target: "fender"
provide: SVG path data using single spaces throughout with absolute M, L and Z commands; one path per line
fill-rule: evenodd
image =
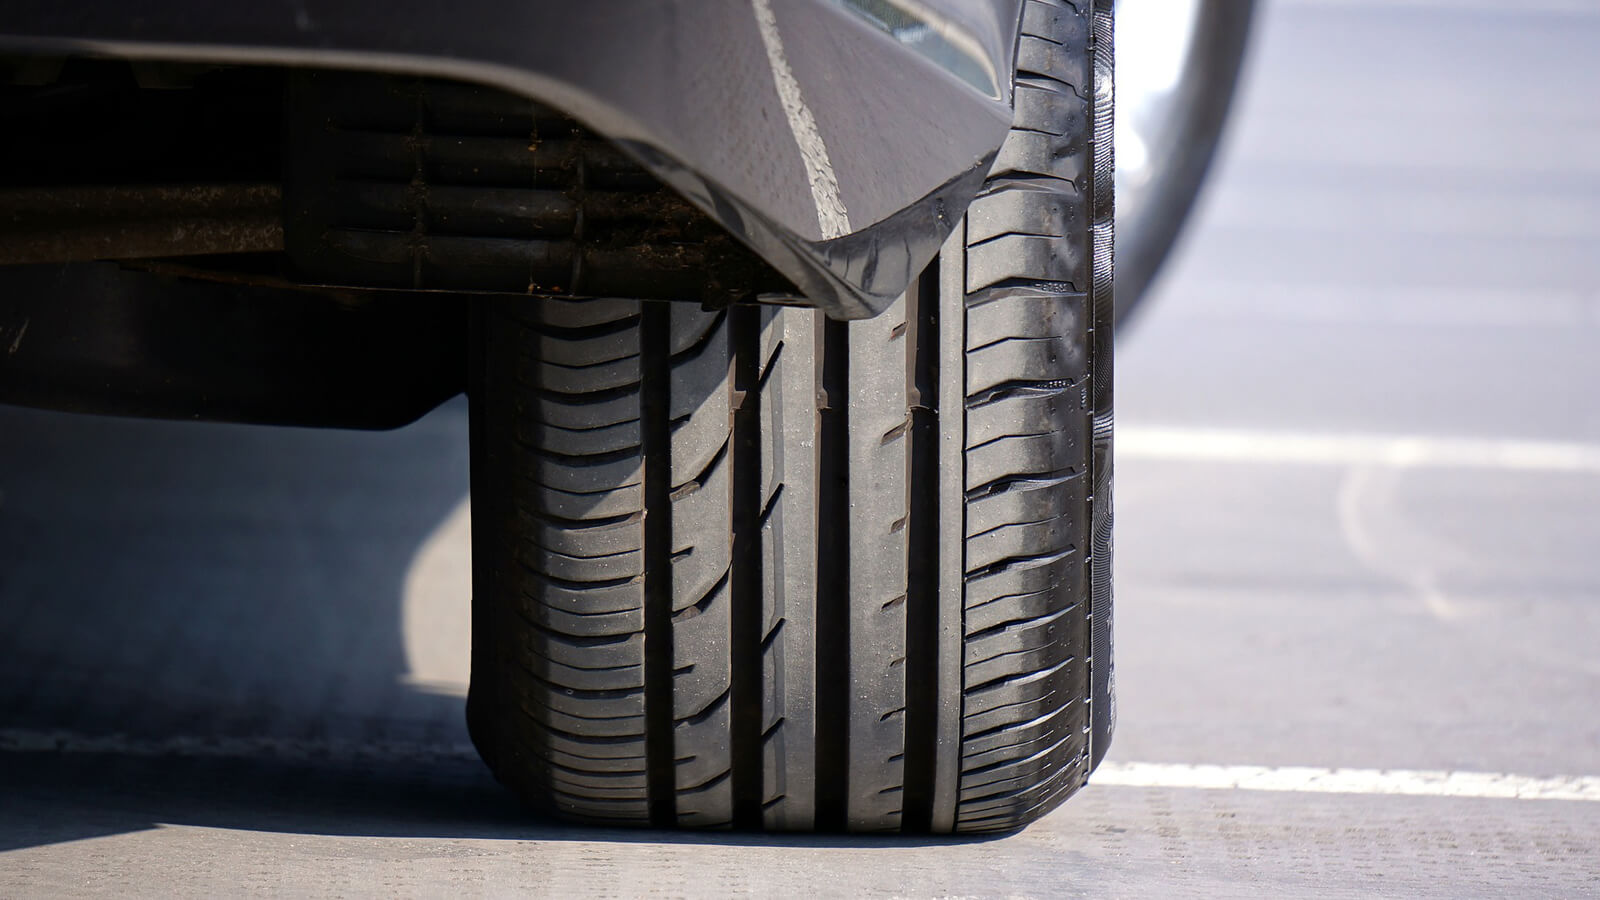
M 450 4 L 413 0 L 267 0 L 255 4 L 198 0 L 13 0 L 0 7 L 0 51 L 19 53 L 104 55 L 126 59 L 348 68 L 454 78 L 505 89 L 556 107 L 617 144 L 718 221 L 797 285 L 806 301 L 841 319 L 869 316 L 886 308 L 933 256 L 969 204 L 1011 122 L 1011 81 L 1022 0 L 599 0 L 456 0 Z

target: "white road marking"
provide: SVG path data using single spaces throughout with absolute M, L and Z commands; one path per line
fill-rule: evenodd
M 1235 429 L 1124 426 L 1117 429 L 1115 450 L 1119 458 L 1246 463 L 1281 463 L 1342 466 L 1357 465 L 1474 468 L 1544 472 L 1600 473 L 1600 446 L 1580 443 L 1395 435 L 1327 434 Z
M 757 23 L 782 106 L 802 157 L 814 203 L 820 232 L 825 240 L 849 234 L 852 230 L 836 176 L 815 119 L 805 102 L 799 85 L 789 65 L 770 0 L 751 0 Z
M 1168 323 L 1188 321 L 1227 323 L 1243 319 L 1253 323 L 1413 327 L 1417 328 L 1568 329 L 1590 330 L 1600 326 L 1600 291 L 1551 288 L 1450 286 L 1446 291 L 1437 287 L 1400 284 L 1376 285 L 1298 281 L 1217 281 L 1190 289 L 1163 310 Z
M 1266 791 L 1274 792 L 1420 796 L 1493 799 L 1554 800 L 1600 802 L 1600 776 L 1560 776 L 1540 777 L 1500 773 L 1421 770 L 1331 769 L 1327 768 L 1170 764 L 1106 761 L 1091 775 L 1090 784 L 1139 787 Z
M 1325 7 L 1331 8 L 1376 9 L 1386 12 L 1407 9 L 1451 12 L 1456 13 L 1494 13 L 1523 16 L 1534 14 L 1570 14 L 1593 15 L 1598 11 L 1593 0 L 1520 0 L 1516 3 L 1509 4 L 1500 0 L 1279 0 L 1276 5 L 1292 9 Z
M 1204 789 L 1534 800 L 1600 801 L 1600 776 L 1532 776 L 1501 773 L 1172 764 L 1105 761 L 1090 778 L 1092 785 L 1182 789 Z M 0 753 L 100 754 L 147 758 L 159 757 L 318 762 L 415 762 L 476 760 L 476 750 L 468 743 L 433 744 L 410 742 L 318 740 L 265 737 L 174 736 L 158 738 L 132 738 L 121 735 L 88 736 L 72 732 L 12 728 L 0 730 Z
M 1440 620 L 1450 621 L 1462 618 L 1463 612 L 1449 597 L 1440 584 L 1435 568 L 1428 561 L 1442 555 L 1438 546 L 1428 546 L 1419 552 L 1418 543 L 1429 544 L 1425 535 L 1416 529 L 1406 529 L 1405 538 L 1412 546 L 1399 553 L 1393 541 L 1380 540 L 1369 525 L 1369 517 L 1375 514 L 1395 515 L 1394 497 L 1402 469 L 1394 466 L 1359 465 L 1348 468 L 1337 492 L 1335 504 L 1341 533 L 1348 548 L 1369 570 L 1394 580 L 1415 596 L 1430 613 Z

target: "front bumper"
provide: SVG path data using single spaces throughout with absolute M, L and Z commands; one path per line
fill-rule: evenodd
M 932 257 L 974 195 L 1010 124 L 1012 59 L 1022 0 L 596 0 L 456 0 L 452 2 L 345 0 L 273 0 L 249 5 L 190 0 L 13 0 L 0 9 L 0 51 L 107 55 L 133 59 L 350 68 L 453 78 L 499 87 L 552 105 L 612 140 L 722 224 L 797 285 L 807 301 L 842 319 L 868 316 L 885 309 Z

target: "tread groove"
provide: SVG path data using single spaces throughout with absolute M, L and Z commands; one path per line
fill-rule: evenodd
M 910 349 L 907 355 L 907 399 L 911 409 L 908 433 L 908 558 L 913 562 L 908 571 L 906 625 L 906 725 L 904 760 L 903 829 L 924 833 L 933 827 L 935 783 L 939 745 L 937 724 L 941 685 L 939 677 L 939 583 L 941 551 L 939 382 L 940 324 L 940 295 L 939 262 L 935 259 L 906 294 Z
M 677 821 L 672 711 L 673 684 L 671 559 L 672 549 L 670 389 L 670 309 L 663 303 L 645 304 L 641 323 L 642 371 L 648 374 L 639 392 L 645 463 L 644 494 L 644 641 L 647 795 L 650 824 L 666 828 Z
M 769 509 L 763 510 L 761 459 L 761 341 L 759 309 L 738 306 L 729 312 L 730 335 L 733 348 L 733 388 L 739 401 L 732 414 L 732 572 L 731 676 L 733 709 L 731 743 L 732 759 L 733 822 L 737 828 L 758 828 L 762 823 L 763 761 L 761 726 L 763 719 L 763 654 L 772 636 L 762 638 L 763 572 L 761 523 Z

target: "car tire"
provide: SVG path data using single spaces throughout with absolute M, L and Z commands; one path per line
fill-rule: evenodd
M 1112 220 L 1110 4 L 1027 0 L 1016 81 L 1015 124 L 980 195 L 935 262 L 883 316 L 844 323 L 810 310 L 602 299 L 480 300 L 475 317 L 471 400 L 474 559 L 473 668 L 467 715 L 473 740 L 496 775 L 536 808 L 584 823 L 795 830 L 982 832 L 1016 829 L 1050 810 L 1083 784 L 1108 743 L 1112 724 L 1110 638 Z

